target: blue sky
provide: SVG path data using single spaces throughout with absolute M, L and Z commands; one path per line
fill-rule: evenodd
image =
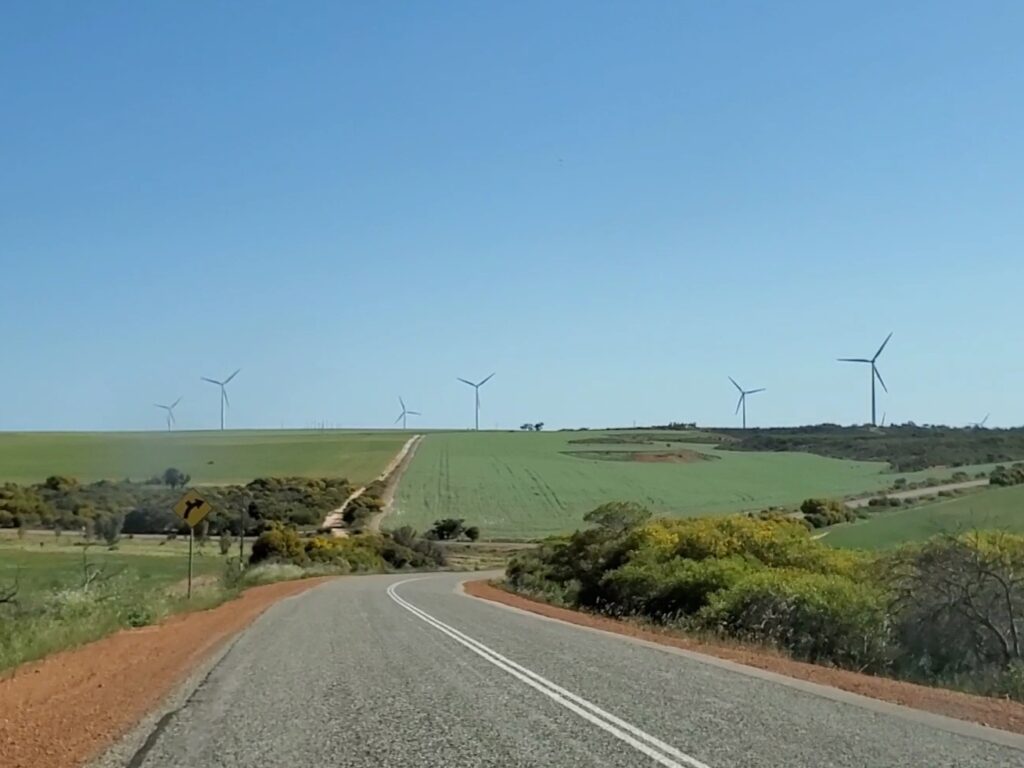
M 483 390 L 482 425 L 508 427 L 540 419 L 552 426 L 593 426 L 685 420 L 731 425 L 736 398 L 726 377 L 769 389 L 750 401 L 751 425 L 867 420 L 868 370 L 835 362 L 838 356 L 869 356 L 890 330 L 896 332 L 879 365 L 892 393 L 879 400 L 890 421 L 966 423 L 991 412 L 993 425 L 1024 423 L 1021 294 L 1024 259 L 1024 6 L 1019 3 L 563 2 L 314 3 L 20 2 L 0 8 L 0 264 L 4 375 L 0 379 L 0 429 L 147 429 L 163 423 L 152 403 L 184 398 L 177 414 L 183 429 L 216 425 L 217 390 L 198 379 L 243 369 L 231 389 L 230 426 L 385 425 L 396 417 L 401 393 L 426 427 L 464 427 L 472 422 L 472 391 L 454 379 L 498 374 Z

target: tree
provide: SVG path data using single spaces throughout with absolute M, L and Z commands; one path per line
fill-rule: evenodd
M 534 425 L 533 426 L 534 431 L 538 432 L 542 430 L 544 426 L 544 422 L 539 422 Z
M 521 425 L 520 429 L 524 431 L 533 431 L 534 427 L 534 425 L 530 423 L 525 423 Z
M 162 476 L 163 482 L 172 489 L 183 487 L 191 480 L 190 476 L 177 469 L 172 467 L 165 470 Z
M 449 540 L 458 538 L 465 530 L 464 519 L 447 518 L 436 521 L 428 534 L 430 537 L 438 540 Z
M 100 537 L 110 546 L 114 545 L 119 541 L 124 524 L 125 516 L 123 513 L 115 513 L 100 517 L 95 522 L 95 528 Z
M 642 505 L 634 502 L 609 502 L 598 507 L 586 514 L 583 519 L 587 522 L 614 533 L 621 533 L 641 525 L 651 518 L 651 511 Z
M 465 529 L 464 534 L 472 543 L 478 540 L 480 535 L 480 529 L 476 526 L 471 526 Z

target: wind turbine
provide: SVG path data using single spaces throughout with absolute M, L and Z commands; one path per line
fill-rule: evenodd
M 986 416 L 979 422 L 972 423 L 970 426 L 974 429 L 984 429 L 987 422 L 989 418 L 990 414 L 986 414 Z
M 400 420 L 402 423 L 402 429 L 406 430 L 406 419 L 407 415 L 422 415 L 420 412 L 408 410 L 401 396 L 398 397 L 402 409 L 400 414 L 394 423 L 397 424 Z
M 223 432 L 225 428 L 225 406 L 229 406 L 229 402 L 226 390 L 226 386 L 241 370 L 237 369 L 233 373 L 224 380 L 220 381 L 205 377 L 201 377 L 202 380 L 216 385 L 220 387 L 221 396 L 220 403 L 220 428 Z
M 170 405 L 154 404 L 154 406 L 166 411 L 167 417 L 167 430 L 171 432 L 172 426 L 176 423 L 173 410 L 180 402 L 182 398 L 180 396 L 174 403 Z
M 765 388 L 761 388 L 750 390 L 744 390 L 730 375 L 729 379 L 740 393 L 735 413 L 739 413 L 742 407 L 742 423 L 743 429 L 746 429 L 746 396 L 749 395 L 765 391 Z
M 477 383 L 462 378 L 458 378 L 458 380 L 474 388 L 475 390 L 475 429 L 479 432 L 479 422 L 480 400 L 479 389 L 496 374 L 492 373 L 484 379 Z
M 871 367 L 871 420 L 872 426 L 876 426 L 876 398 L 875 379 L 882 385 L 884 391 L 887 392 L 887 388 L 876 366 L 876 362 L 891 338 L 893 334 L 891 331 L 873 357 L 869 359 L 863 358 L 840 358 L 839 361 L 869 364 Z

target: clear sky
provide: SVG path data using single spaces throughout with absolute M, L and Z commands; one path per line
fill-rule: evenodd
M 769 390 L 750 399 L 751 425 L 868 420 L 868 368 L 834 362 L 837 356 L 870 356 L 890 330 L 896 332 L 879 365 L 891 392 L 878 405 L 891 421 L 967 423 L 992 412 L 992 425 L 1024 423 L 1024 284 L 1024 4 L 1017 2 L 417 2 L 24 2 L 0 7 L 0 331 L 0 429 L 141 429 L 161 427 L 163 415 L 151 404 L 184 397 L 177 414 L 183 429 L 216 426 L 217 391 L 199 379 L 242 371 L 230 388 L 229 426 L 389 425 L 402 394 L 424 427 L 464 427 L 472 423 L 472 390 L 455 380 L 498 374 L 483 390 L 482 426 L 599 426 L 684 420 L 733 425 L 734 392 L 726 377 Z

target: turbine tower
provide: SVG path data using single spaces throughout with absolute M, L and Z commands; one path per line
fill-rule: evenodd
M 458 378 L 458 380 L 474 388 L 475 392 L 475 427 L 476 431 L 479 431 L 479 422 L 480 400 L 479 389 L 485 384 L 496 374 L 492 372 L 493 373 L 477 383 L 462 378 Z
M 220 428 L 222 432 L 225 428 L 225 407 L 229 406 L 229 402 L 226 390 L 226 385 L 241 371 L 237 369 L 233 373 L 224 380 L 220 381 L 205 377 L 201 377 L 202 380 L 219 386 L 221 395 L 220 402 Z
M 735 413 L 739 413 L 742 407 L 742 425 L 743 429 L 746 429 L 746 397 L 749 395 L 765 391 L 765 388 L 759 388 L 751 390 L 744 390 L 730 375 L 729 379 L 740 393 Z
M 871 368 L 871 422 L 872 426 L 877 426 L 876 417 L 876 396 L 875 379 L 882 385 L 884 391 L 888 392 L 886 385 L 879 372 L 876 365 L 877 360 L 893 335 L 891 331 L 873 357 L 869 359 L 865 358 L 840 358 L 839 361 L 869 364 Z
M 401 407 L 401 412 L 394 422 L 396 425 L 400 420 L 404 431 L 406 428 L 406 419 L 407 415 L 422 415 L 420 412 L 408 410 L 401 396 L 398 397 Z
M 167 430 L 171 432 L 172 426 L 176 423 L 173 410 L 180 402 L 182 398 L 180 396 L 172 405 L 154 404 L 154 406 L 166 411 L 166 416 Z

